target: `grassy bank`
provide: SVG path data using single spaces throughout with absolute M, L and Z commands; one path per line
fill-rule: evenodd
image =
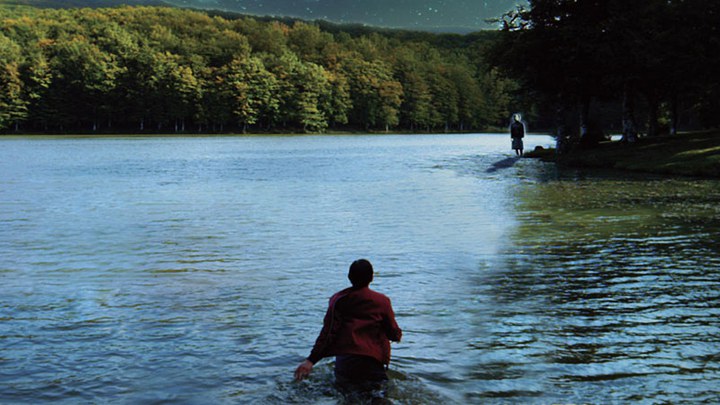
M 665 136 L 650 138 L 643 138 L 632 144 L 625 144 L 618 141 L 601 143 L 598 148 L 590 150 L 576 150 L 558 160 L 553 150 L 548 150 L 528 152 L 525 156 L 539 158 L 548 161 L 556 161 L 560 164 L 573 167 L 607 168 L 663 174 L 714 177 L 720 177 L 720 130 L 684 133 L 674 136 Z

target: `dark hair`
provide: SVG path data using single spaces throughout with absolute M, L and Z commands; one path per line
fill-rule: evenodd
M 349 269 L 348 277 L 351 282 L 353 287 L 359 288 L 368 286 L 373 279 L 373 269 L 372 265 L 368 260 L 364 259 L 359 259 L 352 263 Z

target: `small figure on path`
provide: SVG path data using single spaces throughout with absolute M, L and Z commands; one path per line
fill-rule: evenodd
M 525 135 L 525 127 L 521 120 L 521 115 L 517 113 L 513 115 L 513 121 L 510 127 L 511 137 L 512 143 L 512 147 L 515 151 L 517 156 L 522 156 L 524 147 L 522 138 L 523 139 Z
M 371 263 L 363 258 L 353 262 L 349 269 L 348 277 L 353 286 L 336 293 L 330 298 L 322 329 L 308 358 L 299 365 L 294 374 L 296 380 L 302 380 L 310 374 L 314 365 L 324 357 L 336 356 L 335 371 L 336 381 L 342 390 L 354 390 L 373 391 L 382 390 L 387 377 L 386 371 L 390 361 L 390 341 L 399 342 L 403 334 L 396 322 L 390 299 L 384 295 L 370 289 L 369 285 L 373 279 L 373 268 Z

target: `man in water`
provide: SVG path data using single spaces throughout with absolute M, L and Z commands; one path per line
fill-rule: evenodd
M 349 269 L 348 277 L 352 286 L 335 294 L 330 298 L 322 329 L 308 358 L 299 365 L 294 373 L 296 381 L 302 380 L 310 374 L 314 365 L 324 357 L 336 356 L 335 375 L 337 383 L 342 387 L 368 387 L 372 389 L 381 388 L 383 383 L 388 379 L 386 371 L 390 361 L 390 341 L 399 342 L 403 333 L 396 322 L 390 299 L 384 295 L 370 289 L 369 285 L 373 279 L 373 268 L 370 262 L 364 259 L 353 261 Z
M 525 133 L 525 129 L 524 125 L 521 121 L 521 117 L 520 114 L 514 114 L 512 123 L 510 127 L 511 136 L 512 142 L 512 147 L 515 151 L 517 156 L 522 156 L 524 147 L 522 138 L 523 140 Z

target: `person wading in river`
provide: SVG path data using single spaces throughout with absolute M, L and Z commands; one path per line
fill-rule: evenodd
M 322 329 L 308 358 L 299 365 L 294 374 L 296 380 L 301 381 L 310 374 L 314 365 L 324 357 L 336 356 L 335 375 L 337 383 L 344 389 L 360 388 L 374 390 L 379 389 L 388 378 L 386 372 L 390 359 L 390 341 L 400 342 L 403 333 L 396 322 L 390 299 L 384 295 L 370 289 L 369 285 L 373 279 L 373 268 L 370 262 L 364 259 L 353 261 L 349 269 L 348 278 L 353 286 L 336 293 L 330 298 Z
M 523 139 L 525 135 L 525 129 L 524 125 L 521 121 L 521 117 L 520 114 L 514 114 L 512 123 L 510 127 L 511 137 L 512 143 L 512 147 L 515 151 L 517 156 L 522 156 L 524 147 L 523 143 Z

